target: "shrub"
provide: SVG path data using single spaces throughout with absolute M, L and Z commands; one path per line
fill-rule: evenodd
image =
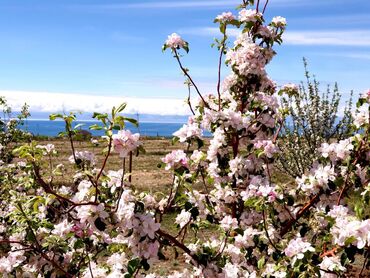
M 0 96 L 0 108 L 2 111 L 3 117 L 0 116 L 0 161 L 8 163 L 12 160 L 13 156 L 11 150 L 14 148 L 15 144 L 21 141 L 28 140 L 32 136 L 28 133 L 23 131 L 18 128 L 19 126 L 24 124 L 24 122 L 30 114 L 28 110 L 28 105 L 25 104 L 22 108 L 19 114 L 13 117 L 12 109 L 8 104 L 6 98 Z
M 293 92 L 282 98 L 281 103 L 282 108 L 286 111 L 287 115 L 278 141 L 278 145 L 281 150 L 281 154 L 278 158 L 276 166 L 282 171 L 294 178 L 302 175 L 308 171 L 315 160 L 321 156 L 318 150 L 322 143 L 332 140 L 341 140 L 349 137 L 351 134 L 352 114 L 351 116 L 352 102 L 352 93 L 344 108 L 342 117 L 338 116 L 339 112 L 341 97 L 337 84 L 332 88 L 328 85 L 327 90 L 322 93 L 319 83 L 314 76 L 312 79 L 307 68 L 307 61 L 303 58 L 306 79 L 306 83 L 301 82 L 297 91 L 293 88 Z

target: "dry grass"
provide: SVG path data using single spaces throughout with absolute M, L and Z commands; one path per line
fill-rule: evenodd
M 169 152 L 180 147 L 180 145 L 172 145 L 171 140 L 167 139 L 143 139 L 143 145 L 146 151 L 146 152 L 133 157 L 132 172 L 132 183 L 135 188 L 146 191 L 155 192 L 168 192 L 172 180 L 170 172 L 159 168 L 157 165 L 161 162 L 161 158 L 165 156 Z M 72 184 L 73 168 L 68 159 L 72 153 L 69 141 L 65 139 L 58 139 L 60 140 L 46 141 L 39 141 L 38 144 L 44 144 L 53 143 L 58 153 L 58 157 L 54 159 L 53 163 L 57 164 L 61 163 L 65 165 L 71 165 L 71 167 L 67 167 L 66 174 L 61 178 L 56 181 L 65 185 Z M 106 146 L 106 142 L 101 142 L 98 146 L 94 146 L 88 141 L 79 141 L 74 143 L 76 151 L 89 151 L 94 153 L 97 159 L 97 168 L 99 169 L 103 163 L 104 157 L 103 150 Z M 108 160 L 105 170 L 117 170 L 122 169 L 123 163 L 122 159 L 113 151 Z M 128 166 L 128 162 L 126 162 L 126 170 Z

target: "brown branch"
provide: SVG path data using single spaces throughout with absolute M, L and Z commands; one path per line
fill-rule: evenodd
M 128 180 L 130 184 L 132 180 L 132 167 L 133 155 L 132 150 L 129 154 L 129 175 Z
M 286 225 L 284 226 L 280 232 L 280 236 L 282 237 L 287 233 L 290 231 L 293 226 L 304 214 L 307 211 L 316 203 L 319 201 L 319 198 L 322 193 L 323 192 L 320 192 L 314 196 L 304 207 L 299 210 L 295 217 L 295 219 L 290 219 Z
M 264 14 L 267 6 L 269 2 L 269 0 L 266 0 L 262 13 L 263 14 Z
M 335 254 L 338 250 L 339 249 L 338 247 L 334 247 L 333 249 L 326 251 L 320 255 L 320 259 L 321 258 L 328 256 L 335 256 Z
M 220 52 L 218 64 L 218 74 L 217 89 L 219 104 L 219 112 L 221 109 L 221 94 L 220 90 L 221 76 L 221 71 L 222 59 L 223 53 L 225 49 L 226 37 L 226 28 L 225 26 L 225 31 L 224 36 L 222 41 L 222 45 L 220 49 Z
M 162 237 L 167 239 L 173 244 L 181 249 L 187 254 L 195 261 L 199 264 L 200 264 L 199 259 L 197 255 L 193 254 L 189 248 L 179 241 L 174 237 L 172 235 L 168 234 L 160 229 L 161 230 L 156 231 L 157 234 Z
M 278 124 L 280 124 L 278 129 L 274 136 L 273 141 L 271 141 L 275 144 L 277 140 L 279 134 L 284 124 L 283 125 L 283 121 L 282 121 Z
M 113 139 L 112 141 L 112 136 L 110 136 L 109 139 L 108 150 L 103 162 L 103 164 L 96 178 L 96 183 L 98 183 L 98 181 L 102 174 L 106 165 L 108 158 L 111 152 L 112 145 Z

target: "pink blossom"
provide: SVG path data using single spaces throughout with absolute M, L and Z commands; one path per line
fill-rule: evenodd
M 308 251 L 310 252 L 314 252 L 315 250 L 311 245 L 310 243 L 305 241 L 301 238 L 297 238 L 291 240 L 288 245 L 285 249 L 284 251 L 287 256 L 290 257 L 295 257 L 299 259 L 301 259 L 304 257 L 304 253 Z
M 220 224 L 223 229 L 227 231 L 229 230 L 236 229 L 238 226 L 238 222 L 236 218 L 232 218 L 231 216 L 227 215 L 220 221 Z
M 51 154 L 55 153 L 55 146 L 52 144 L 49 144 L 45 145 L 37 145 L 36 147 L 40 149 L 42 149 L 45 151 L 43 152 L 45 156 L 47 154 Z
M 84 163 L 88 163 L 94 165 L 95 163 L 95 156 L 92 152 L 86 151 L 76 151 L 75 154 L 76 159 L 81 161 Z M 74 163 L 75 163 L 75 161 L 73 156 L 72 154 L 69 158 L 69 162 Z
M 337 256 L 333 256 L 329 257 L 325 256 L 322 261 L 319 265 L 321 270 L 320 269 L 320 273 L 321 277 L 326 278 L 334 278 L 339 277 L 335 274 L 331 273 L 330 272 L 338 271 L 343 272 L 347 269 L 345 267 L 341 265 L 340 258 Z M 325 270 L 328 271 L 328 272 L 325 272 Z
M 187 167 L 188 165 L 188 159 L 184 151 L 182 150 L 174 150 L 163 158 L 162 157 L 162 162 L 166 163 L 166 165 L 165 169 L 168 170 L 171 168 L 175 168 L 174 169 L 178 168 L 182 166 Z
M 114 193 L 116 189 L 121 187 L 125 186 L 125 180 L 123 176 L 123 169 L 116 171 L 108 171 L 108 175 L 107 176 L 109 179 L 108 183 L 107 181 L 107 186 L 111 188 L 111 192 Z
M 276 16 L 275 18 L 274 16 L 271 22 L 277 27 L 285 27 L 287 23 L 287 22 L 285 18 L 280 16 Z
M 294 95 L 298 94 L 299 88 L 296 84 L 290 83 L 286 84 L 280 89 L 285 92 L 289 95 Z
M 220 22 L 229 22 L 233 20 L 235 20 L 235 16 L 230 12 L 223 12 L 223 13 L 217 16 L 216 19 L 217 20 Z
M 131 131 L 127 130 L 121 130 L 116 134 L 112 135 L 114 150 L 119 153 L 119 156 L 123 158 L 128 156 L 130 152 L 131 152 L 137 149 L 141 144 L 142 143 L 138 141 L 140 136 L 138 133 L 132 134 Z
M 177 215 L 175 222 L 176 223 L 180 225 L 180 228 L 182 228 L 190 221 L 191 217 L 191 213 L 187 211 L 186 211 L 183 209 L 180 214 Z
M 262 15 L 261 13 L 256 11 L 257 10 L 246 9 L 242 9 L 239 13 L 239 20 L 242 22 L 252 22 L 252 23 L 256 22 L 256 21 L 261 19 Z
M 367 102 L 370 103 L 370 89 L 366 91 L 362 94 L 362 96 L 365 100 L 366 99 Z
M 180 142 L 185 142 L 189 139 L 194 138 L 200 138 L 202 135 L 202 131 L 197 123 L 193 122 L 193 123 L 184 124 L 179 130 L 173 133 L 173 137 L 174 136 L 178 137 Z
M 59 236 L 60 237 L 62 237 L 69 233 L 72 230 L 73 224 L 68 221 L 68 219 L 64 219 L 64 220 L 54 226 L 54 231 L 53 229 L 52 233 Z
M 255 148 L 263 150 L 264 153 L 268 158 L 272 158 L 274 155 L 275 154 L 279 152 L 279 148 L 270 140 L 259 140 L 254 143 Z
M 140 218 L 141 223 L 142 227 L 141 236 L 147 236 L 152 239 L 156 238 L 155 237 L 155 233 L 160 227 L 160 223 L 156 223 L 155 220 L 152 215 L 148 214 L 144 215 L 141 215 Z
M 354 114 L 353 112 L 354 123 L 357 128 L 359 128 L 366 124 L 369 124 L 369 108 L 367 103 L 364 103 L 363 105 L 358 108 L 358 109 Z
M 165 43 L 167 47 L 176 49 L 179 48 L 183 48 L 186 44 L 186 43 L 178 34 L 174 33 L 172 33 L 172 34 L 168 36 L 168 38 Z

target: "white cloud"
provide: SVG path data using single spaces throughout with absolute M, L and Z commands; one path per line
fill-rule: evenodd
M 338 24 L 344 24 L 348 29 L 348 26 L 352 26 L 356 25 L 358 26 L 362 24 L 370 24 L 370 17 L 368 14 L 356 13 L 354 14 L 334 14 L 322 16 L 305 16 L 289 17 L 288 22 L 292 25 L 291 23 L 298 24 L 305 24 L 309 23 L 316 26 L 325 24 L 325 26 L 329 25 L 334 26 L 338 26 Z
M 356 30 L 344 30 L 336 31 L 338 30 L 330 31 L 288 31 L 284 34 L 283 38 L 286 44 L 299 45 L 324 45 L 347 46 L 370 46 L 370 30 Z
M 312 52 L 309 54 L 318 55 L 316 56 L 335 57 L 346 58 L 355 59 L 366 60 L 370 60 L 370 55 L 369 53 L 357 52 Z
M 359 46 L 366 47 L 370 46 L 370 30 L 360 30 L 356 29 L 354 30 L 345 30 L 337 31 L 339 30 L 329 31 L 305 31 L 291 31 L 287 30 L 283 36 L 284 44 L 297 45 L 322 45 L 345 46 Z M 187 35 L 206 36 L 220 36 L 219 29 L 216 27 L 201 27 L 199 28 L 188 28 L 179 30 L 179 33 Z M 239 35 L 240 31 L 236 29 L 228 29 L 228 36 L 235 37 Z
M 237 1 L 222 1 L 160 1 L 142 2 L 136 1 L 135 3 L 117 4 L 107 4 L 85 5 L 78 5 L 72 6 L 76 8 L 93 11 L 116 11 L 133 8 L 142 9 L 163 9 L 196 8 L 208 8 L 231 7 L 241 4 Z
M 210 9 L 217 8 L 228 8 L 230 9 L 236 7 L 242 3 L 238 0 L 200 0 L 196 1 L 192 1 L 137 1 L 133 3 L 118 4 L 114 3 L 83 5 L 73 5 L 72 8 L 76 8 L 80 10 L 100 12 L 109 11 L 118 11 L 128 9 L 173 9 L 196 8 L 206 8 Z M 315 1 L 297 0 L 275 0 L 269 2 L 268 6 L 292 6 L 313 5 L 324 4 L 320 1 L 316 2 Z M 262 0 L 260 4 L 262 8 L 265 3 Z M 338 0 L 325 0 L 331 2 Z
M 124 43 L 142 43 L 146 41 L 146 38 L 144 37 L 130 35 L 119 31 L 116 31 L 111 34 L 111 39 L 114 41 Z
M 30 107 L 30 111 L 47 112 L 69 111 L 94 112 L 109 112 L 113 106 L 118 106 L 123 102 L 127 102 L 127 107 L 124 112 L 127 113 L 154 114 L 159 115 L 189 115 L 190 112 L 188 107 L 182 99 L 166 98 L 143 98 L 127 97 L 105 96 L 94 96 L 79 94 L 67 94 L 61 93 L 39 92 L 16 91 L 0 91 L 0 96 L 5 96 L 14 111 L 19 111 L 22 105 L 26 102 Z
M 221 35 L 218 27 L 195 27 L 193 28 L 186 28 L 178 30 L 178 33 L 182 35 L 190 35 L 199 36 L 212 37 L 216 36 L 220 37 L 223 35 Z M 234 37 L 238 36 L 241 32 L 239 30 L 232 28 L 227 29 L 228 36 Z

